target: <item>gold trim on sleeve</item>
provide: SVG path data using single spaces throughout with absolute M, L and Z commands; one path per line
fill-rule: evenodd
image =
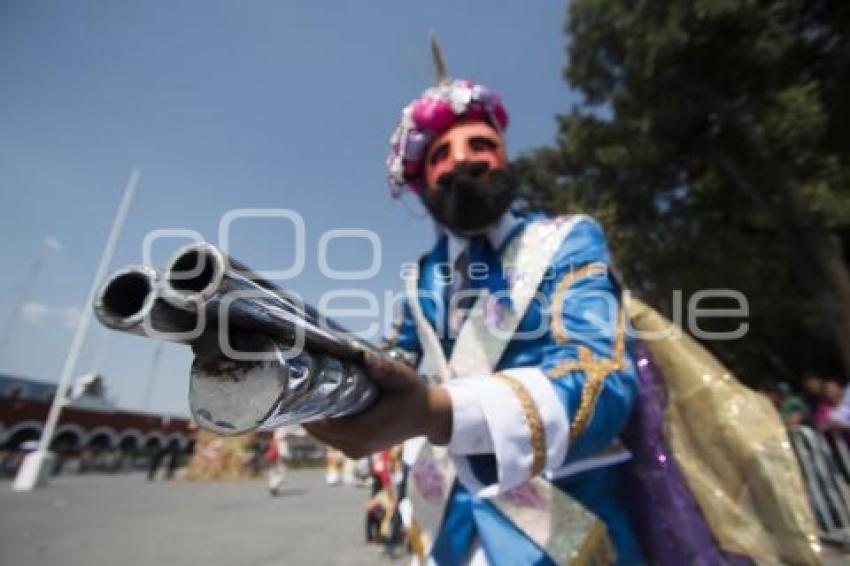
M 607 273 L 607 265 L 600 262 L 594 262 L 583 266 L 577 269 L 569 271 L 559 282 L 553 294 L 551 324 L 551 332 L 556 343 L 564 343 L 568 342 L 568 333 L 563 318 L 563 308 L 566 295 L 570 288 L 579 280 L 589 276 L 603 273 Z
M 621 370 L 625 365 L 625 331 L 626 309 L 621 306 L 618 316 L 617 334 L 613 345 L 611 358 L 596 358 L 586 345 L 579 345 L 578 350 L 578 360 L 565 360 L 547 372 L 548 376 L 553 379 L 562 377 L 571 370 L 582 371 L 585 375 L 585 380 L 582 391 L 579 406 L 572 420 L 570 432 L 570 439 L 575 440 L 585 431 L 591 420 L 606 377 L 615 371 Z
M 506 373 L 497 373 L 493 376 L 508 385 L 519 402 L 523 411 L 525 421 L 530 431 L 530 440 L 533 457 L 531 471 L 531 477 L 535 477 L 543 471 L 546 461 L 546 442 L 543 421 L 538 408 L 531 395 L 523 384 L 517 379 Z

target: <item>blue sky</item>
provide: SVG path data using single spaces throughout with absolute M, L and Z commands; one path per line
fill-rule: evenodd
M 285 283 L 313 302 L 340 284 L 320 274 L 315 250 L 320 236 L 329 229 L 360 228 L 376 232 L 382 243 L 381 272 L 366 281 L 344 283 L 382 296 L 385 290 L 400 291 L 399 264 L 414 259 L 433 242 L 433 227 L 414 199 L 390 199 L 383 166 L 388 138 L 401 107 L 433 81 L 426 34 L 430 28 L 438 29 L 452 76 L 469 76 L 500 91 L 512 116 L 507 139 L 512 154 L 554 140 L 556 113 L 566 111 L 576 99 L 561 78 L 565 57 L 565 2 L 550 0 L 535 2 L 388 2 L 238 2 L 186 1 L 172 2 L 42 1 L 6 0 L 0 3 L 0 266 L 0 334 L 11 324 L 12 336 L 0 359 L 0 371 L 51 381 L 57 380 L 71 339 L 74 314 L 84 302 L 123 187 L 133 166 L 142 170 L 141 183 L 111 267 L 141 261 L 143 237 L 154 228 L 191 228 L 215 242 L 221 215 L 236 208 L 286 208 L 298 212 L 305 220 L 308 253 L 303 274 Z M 107 332 L 93 324 L 77 373 L 100 369 L 122 407 L 141 408 L 154 349 L 152 341 Z M 284 269 L 293 262 L 292 230 L 285 222 L 242 222 L 234 230 L 233 255 L 259 269 Z M 185 347 L 165 347 L 150 409 L 186 414 L 187 371 L 191 358 Z M 336 269 L 365 269 L 369 250 L 364 241 L 346 240 L 331 246 L 328 261 Z M 14 312 L 14 299 L 19 295 L 34 257 L 44 252 L 47 237 L 61 241 L 61 250 L 48 250 L 45 267 L 28 293 L 26 312 Z M 174 239 L 154 246 L 155 258 L 161 264 L 182 241 Z

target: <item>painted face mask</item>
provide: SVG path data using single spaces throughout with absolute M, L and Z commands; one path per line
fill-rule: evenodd
M 386 162 L 392 195 L 398 197 L 406 188 L 418 194 L 425 191 L 423 172 L 426 166 L 426 154 L 436 138 L 460 122 L 467 121 L 487 123 L 502 136 L 508 125 L 508 113 L 498 94 L 490 88 L 467 79 L 450 80 L 444 77 L 436 86 L 428 89 L 404 108 L 399 122 L 390 139 L 390 150 Z

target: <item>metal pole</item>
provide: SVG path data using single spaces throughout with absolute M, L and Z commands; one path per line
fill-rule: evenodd
M 95 295 L 102 280 L 105 276 L 133 198 L 140 176 L 139 169 L 134 169 L 131 173 L 96 271 L 91 289 L 85 303 L 63 368 L 41 437 L 37 451 L 27 456 L 31 462 L 28 466 L 26 460 L 21 466 L 13 486 L 16 491 L 30 491 L 46 480 L 47 475 L 42 468 L 48 457 L 49 446 L 56 427 L 87 332 L 92 316 L 92 306 Z

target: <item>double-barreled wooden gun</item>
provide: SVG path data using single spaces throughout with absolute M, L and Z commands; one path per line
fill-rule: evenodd
M 192 414 L 198 425 L 221 434 L 239 434 L 255 430 L 353 414 L 367 408 L 378 392 L 357 364 L 373 346 L 351 336 L 342 326 L 326 318 L 291 293 L 261 277 L 208 243 L 189 245 L 178 251 L 163 273 L 145 265 L 129 266 L 108 277 L 95 300 L 95 315 L 110 329 L 190 345 L 197 354 L 191 368 L 189 400 Z

